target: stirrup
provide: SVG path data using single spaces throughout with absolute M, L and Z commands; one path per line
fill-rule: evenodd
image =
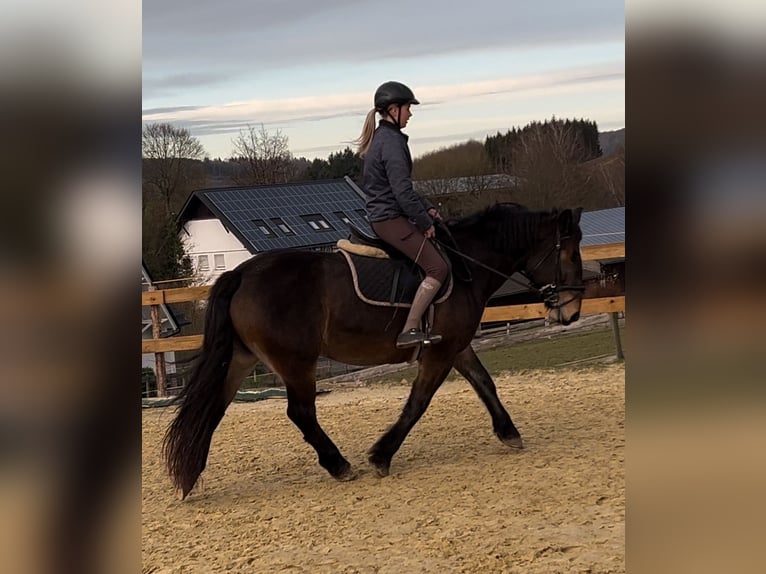
M 407 348 L 422 345 L 427 346 L 438 343 L 442 340 L 442 335 L 433 335 L 427 336 L 422 330 L 415 328 L 399 334 L 397 338 L 396 345 L 397 348 Z
M 442 336 L 437 334 L 431 334 L 426 338 L 424 339 L 423 344 L 424 346 L 428 346 L 433 345 L 438 343 L 442 341 Z

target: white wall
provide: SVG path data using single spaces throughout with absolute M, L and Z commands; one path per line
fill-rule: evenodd
M 230 270 L 251 257 L 250 253 L 234 235 L 227 231 L 219 219 L 190 220 L 184 225 L 186 232 L 181 231 L 182 238 L 186 244 L 188 253 L 192 259 L 192 263 L 195 270 L 204 284 L 212 284 L 225 270 Z M 209 266 L 209 271 L 203 272 L 198 269 L 200 255 L 207 255 Z M 219 269 L 215 268 L 216 255 L 223 258 L 225 269 Z

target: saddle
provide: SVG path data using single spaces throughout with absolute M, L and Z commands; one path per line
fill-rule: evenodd
M 350 232 L 349 238 L 338 240 L 337 246 L 348 263 L 353 279 L 356 294 L 363 301 L 371 305 L 410 308 L 416 291 L 425 276 L 424 272 L 406 256 L 378 237 L 365 232 L 349 224 Z M 451 295 L 453 283 L 450 260 L 445 256 L 451 272 L 434 299 L 433 305 L 441 303 Z

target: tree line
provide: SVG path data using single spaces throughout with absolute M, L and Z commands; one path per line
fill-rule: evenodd
M 548 208 L 558 206 L 581 206 L 588 210 L 624 205 L 624 147 L 612 156 L 602 158 L 597 125 L 593 121 L 552 119 L 488 136 L 484 142 L 472 140 L 428 153 L 414 160 L 412 179 L 433 182 L 428 188 L 447 216 L 458 216 L 498 201 L 515 201 L 531 208 Z M 332 153 L 325 159 L 295 158 L 290 151 L 288 138 L 279 130 L 270 133 L 263 125 L 242 130 L 232 141 L 232 156 L 226 159 L 209 159 L 201 143 L 186 129 L 167 123 L 145 125 L 142 136 L 143 259 L 155 281 L 192 276 L 192 267 L 177 229 L 177 216 L 190 194 L 196 189 L 267 184 L 348 177 L 360 183 L 363 169 L 363 159 L 351 148 Z M 446 183 L 453 178 L 468 178 L 471 193 L 454 193 Z M 487 175 L 507 174 L 514 183 L 504 188 L 489 187 Z

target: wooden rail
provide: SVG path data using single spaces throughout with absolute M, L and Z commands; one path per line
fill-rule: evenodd
M 187 302 L 207 299 L 210 288 L 210 286 L 203 286 L 199 287 L 178 288 L 150 291 L 146 291 L 142 293 L 142 306 Z
M 480 322 L 511 321 L 529 319 L 543 318 L 547 316 L 547 311 L 543 303 L 538 303 L 534 304 L 491 307 L 486 308 Z M 586 299 L 582 299 L 581 311 L 581 315 L 586 315 L 616 312 L 625 310 L 625 296 L 613 297 Z
M 197 335 L 177 336 L 168 338 L 158 339 L 148 339 L 142 340 L 142 353 L 162 353 L 174 351 L 189 351 L 198 349 L 202 347 L 203 336 L 199 334 Z
M 199 287 L 177 288 L 160 290 L 154 289 L 142 293 L 142 306 L 151 306 L 153 311 L 152 315 L 153 325 L 153 339 L 142 340 L 142 353 L 154 353 L 157 361 L 158 389 L 164 390 L 164 352 L 196 350 L 202 346 L 203 335 L 178 336 L 164 339 L 158 338 L 159 328 L 158 309 L 161 304 L 188 302 L 207 299 L 211 286 L 199 286 Z M 486 308 L 482 317 L 481 322 L 511 321 L 542 318 L 548 315 L 543 303 L 493 307 Z M 608 313 L 614 313 L 625 310 L 625 296 L 615 297 L 584 299 L 581 308 L 581 315 Z M 612 243 L 602 245 L 581 247 L 581 256 L 584 261 L 591 260 L 616 259 L 625 257 L 625 243 Z
M 543 303 L 533 304 L 492 307 L 486 308 L 480 322 L 487 322 L 510 321 L 543 318 L 548 315 Z M 162 339 L 148 339 L 142 341 L 142 353 L 162 353 L 172 351 L 181 351 L 194 350 L 202 347 L 203 335 L 189 335 Z M 625 310 L 625 296 L 613 297 L 586 299 L 582 300 L 581 315 L 585 315 L 616 312 Z
M 580 251 L 582 260 L 586 261 L 591 259 L 592 261 L 599 260 L 625 258 L 625 242 L 607 244 L 581 247 Z

